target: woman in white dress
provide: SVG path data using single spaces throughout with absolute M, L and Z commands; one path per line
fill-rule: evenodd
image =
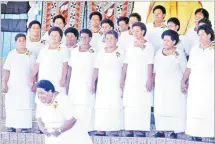
M 21 132 L 28 132 L 28 130 L 26 129 L 32 128 L 32 110 L 33 96 L 31 90 L 31 86 L 29 83 L 29 78 L 33 69 L 33 66 L 36 60 L 35 56 L 31 52 L 27 50 L 26 45 L 26 36 L 23 34 L 17 34 L 15 37 L 16 45 L 16 49 L 12 50 L 8 55 L 3 68 L 4 69 L 3 82 L 3 92 L 6 93 L 5 98 L 6 120 L 6 127 L 9 127 L 8 132 L 16 132 L 15 128 L 22 128 Z
M 73 108 L 70 103 L 67 95 L 60 93 L 56 91 L 54 86 L 50 81 L 46 80 L 42 80 L 38 82 L 37 87 L 37 93 L 38 97 L 42 104 L 40 105 L 39 105 L 38 109 L 41 109 L 39 114 L 37 118 L 38 125 L 40 130 L 45 134 L 45 144 L 92 144 L 92 141 L 86 130 L 83 126 L 82 122 L 80 121 L 79 120 L 73 112 Z
M 93 125 L 94 123 L 93 118 L 95 95 L 91 93 L 92 76 L 94 68 L 94 62 L 96 55 L 96 50 L 92 47 L 91 47 L 90 43 L 92 36 L 92 32 L 88 29 L 82 29 L 80 32 L 80 46 L 74 49 L 72 53 L 68 63 L 70 67 L 69 66 L 68 75 L 68 79 L 70 79 L 69 86 L 69 93 L 68 95 L 70 100 L 74 107 L 77 114 L 76 116 L 80 116 L 80 120 L 85 121 L 87 131 L 93 131 L 94 127 Z
M 41 41 L 41 35 L 40 37 L 41 29 L 41 25 L 39 21 L 35 20 L 31 21 L 29 24 L 29 28 L 28 33 L 29 31 L 29 35 L 26 39 L 26 45 L 27 49 L 33 53 L 37 58 L 39 54 L 39 53 L 42 47 L 43 49 L 44 45 Z
M 114 30 L 114 24 L 111 20 L 107 19 L 105 19 L 101 21 L 101 30 L 102 34 L 100 39 L 97 41 L 98 45 L 98 46 L 96 49 L 98 53 L 102 48 L 103 50 L 106 45 L 105 38 L 106 40 L 105 35 L 109 30 Z
M 196 10 L 195 13 L 195 26 L 190 28 L 190 30 L 189 28 L 185 36 L 186 44 L 187 46 L 186 47 L 188 48 L 188 52 L 190 53 L 192 48 L 198 46 L 199 44 L 198 36 L 197 32 L 199 24 L 198 26 L 199 19 L 200 21 L 203 18 L 209 19 L 209 14 L 207 10 L 203 8 L 200 8 Z
M 155 53 L 161 48 L 160 46 L 162 45 L 162 41 L 161 36 L 163 32 L 167 29 L 165 18 L 166 14 L 166 9 L 162 5 L 158 5 L 153 8 L 154 22 L 152 23 L 148 23 L 146 24 L 147 30 L 148 31 L 145 37 L 147 41 L 151 43 L 154 49 L 154 53 Z
M 144 137 L 146 136 L 145 131 L 150 131 L 151 106 L 152 90 L 152 84 L 153 80 L 152 73 L 154 54 L 153 47 L 144 38 L 147 30 L 145 24 L 141 22 L 137 22 L 132 25 L 132 29 L 135 40 L 132 45 L 128 47 L 123 66 L 123 69 L 121 81 L 121 88 L 124 88 L 123 98 L 124 114 L 124 129 L 128 131 L 128 136 Z
M 64 27 L 66 26 L 66 22 L 65 18 L 61 15 L 56 15 L 53 19 L 53 27 L 59 27 L 63 32 Z M 49 44 L 49 37 L 48 30 L 43 36 L 41 39 L 42 41 L 42 43 L 47 44 L 45 45 Z M 62 44 L 64 44 L 66 40 L 65 36 L 63 34 L 61 41 Z
M 201 141 L 201 137 L 211 137 L 211 142 L 214 142 L 214 51 L 215 47 L 214 42 L 214 32 L 209 25 L 203 25 L 198 28 L 198 32 L 200 45 L 193 48 L 190 54 L 190 58 L 188 62 L 187 67 L 182 83 L 182 91 L 187 92 L 188 96 L 187 103 L 187 113 L 186 134 L 192 136 L 188 139 L 192 140 Z M 189 80 L 189 87 L 188 84 L 188 78 Z
M 40 51 L 40 53 L 36 61 L 36 63 L 34 67 L 34 70 L 31 76 L 31 81 L 32 81 L 36 80 L 34 79 L 39 71 L 38 80 L 45 79 L 50 80 L 54 85 L 57 91 L 61 92 L 62 93 L 66 93 L 66 77 L 67 73 L 69 56 L 68 49 L 64 48 L 65 47 L 60 47 L 60 41 L 63 34 L 62 30 L 60 28 L 56 27 L 52 27 L 49 31 L 50 40 L 48 45 Z
M 66 38 L 65 44 L 61 44 L 62 47 L 64 47 L 69 50 L 68 53 L 69 51 L 69 56 L 70 56 L 73 50 L 78 47 L 77 42 L 79 37 L 79 33 L 77 29 L 72 27 L 70 27 L 66 29 L 64 33 L 64 34 Z
M 170 17 L 172 18 L 169 18 L 167 22 L 167 26 L 169 30 L 173 30 L 178 33 L 178 32 L 180 29 L 180 20 L 179 22 L 178 18 L 174 17 Z M 186 46 L 185 42 L 184 37 L 183 35 L 179 35 L 179 42 L 174 46 L 178 49 L 180 49 L 180 51 L 184 52 L 185 55 L 188 56 L 189 52 L 187 47 Z
M 163 45 L 163 49 L 159 49 L 155 55 L 154 66 L 155 87 L 154 92 L 154 110 L 156 130 L 159 131 L 152 137 L 165 137 L 164 131 L 173 131 L 169 136 L 169 138 L 177 139 L 177 133 L 181 133 L 185 131 L 186 117 L 186 96 L 181 91 L 181 83 L 186 67 L 187 61 L 184 52 L 180 49 L 176 48 L 179 41 L 179 36 L 177 32 L 173 30 L 167 30 L 162 33 Z
M 122 130 L 122 98 L 121 100 L 122 91 L 120 87 L 120 80 L 122 68 L 123 57 L 124 55 L 122 50 L 116 46 L 118 37 L 117 31 L 111 30 L 106 33 L 105 37 L 106 47 L 102 48 L 98 54 L 96 59 L 95 61 L 93 77 L 92 86 L 91 90 L 93 94 L 94 92 L 95 94 L 96 85 L 95 87 L 95 82 L 98 78 L 97 90 L 96 90 L 95 113 L 95 125 L 94 129 L 98 131 L 99 131 L 98 135 L 105 135 L 105 131 L 111 132 L 110 133 L 110 135 L 117 136 L 120 134 L 116 131 Z
M 68 66 L 69 54 L 68 49 L 61 47 L 60 46 L 60 41 L 63 34 L 62 30 L 60 28 L 56 27 L 52 27 L 49 31 L 50 38 L 49 43 L 50 44 L 46 46 L 42 49 L 41 50 L 39 55 L 34 66 L 33 72 L 32 72 L 30 80 L 34 85 L 35 88 L 35 82 L 37 81 L 36 76 L 38 73 L 38 81 L 44 79 L 50 80 L 54 85 L 57 91 L 61 93 L 66 93 L 66 79 Z M 37 105 L 37 107 L 40 103 L 37 96 L 36 95 L 35 101 Z

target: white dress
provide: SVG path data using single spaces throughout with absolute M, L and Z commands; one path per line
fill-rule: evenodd
M 123 55 L 124 57 L 123 51 L 118 48 L 113 52 L 111 53 L 106 53 L 104 48 L 98 53 L 95 63 L 95 66 L 98 70 L 98 81 L 96 94 L 95 111 L 95 130 L 102 131 L 117 131 L 122 129 L 122 98 L 121 100 L 122 92 L 120 86 L 120 82 L 122 69 Z
M 146 23 L 147 31 L 145 37 L 148 42 L 152 45 L 154 49 L 154 53 L 158 52 L 156 51 L 160 49 L 163 44 L 163 42 L 161 36 L 164 31 L 168 29 L 167 28 L 155 27 L 154 27 L 153 23 L 148 23 L 147 25 Z
M 163 49 L 159 49 L 156 54 L 154 62 L 154 66 L 155 80 L 154 101 L 154 105 L 155 111 L 154 110 L 155 120 L 156 130 L 161 131 L 166 131 L 183 132 L 185 131 L 186 117 L 186 95 L 184 95 L 181 91 L 181 83 L 186 67 L 187 62 L 185 57 L 184 52 L 178 49 L 176 50 L 179 55 L 178 56 L 174 55 L 165 56 L 162 52 Z
M 31 91 L 31 86 L 29 82 L 29 79 L 36 59 L 34 55 L 30 52 L 27 51 L 27 52 L 23 54 L 19 54 L 16 49 L 9 52 L 9 53 L 3 68 L 10 71 L 10 74 L 8 82 L 8 93 L 6 93 L 5 98 L 6 120 L 6 127 L 23 128 L 31 128 L 32 126 L 32 112 L 33 94 Z
M 148 66 L 149 64 L 153 64 L 153 60 L 154 56 L 153 47 L 147 42 L 145 45 L 147 46 L 143 49 L 139 48 L 140 47 L 135 47 L 132 45 L 128 48 L 124 62 L 124 63 L 128 64 L 127 69 L 125 84 L 123 97 L 124 115 L 124 126 L 125 130 L 135 130 L 150 131 L 151 106 L 152 92 L 147 92 L 146 86 L 148 78 Z
M 91 47 L 89 51 L 85 52 L 80 52 L 78 47 L 77 49 L 74 49 L 71 55 L 69 62 L 69 66 L 73 67 L 72 68 L 70 81 L 69 88 L 69 95 L 68 95 L 71 101 L 71 104 L 73 104 L 75 108 L 77 115 L 79 115 L 85 122 L 86 126 L 87 126 L 89 131 L 92 131 L 94 128 L 93 123 L 94 125 L 94 111 L 95 95 L 91 93 L 90 89 L 91 89 L 92 80 L 92 76 L 94 68 L 93 68 L 96 55 L 96 50 L 92 48 Z
M 117 45 L 123 50 L 124 50 L 125 54 L 127 50 L 127 48 L 131 43 L 133 43 L 134 39 L 134 36 L 129 34 L 129 31 L 126 31 L 122 32 L 119 36 Z
M 42 42 L 41 44 L 41 41 L 36 42 L 32 42 L 28 36 L 26 39 L 26 48 L 33 53 L 34 53 L 34 54 L 36 57 L 37 58 L 41 49 L 45 46 Z
M 190 58 L 186 67 L 191 69 L 191 72 L 189 78 L 188 98 L 187 101 L 187 121 L 186 134 L 193 136 L 202 137 L 214 137 L 214 48 L 208 48 L 204 50 L 198 46 L 193 48 L 190 54 Z
M 104 40 L 105 39 L 103 34 L 99 40 L 98 38 L 97 45 L 96 49 L 98 53 L 99 51 L 104 49 L 106 46 L 106 44 Z
M 48 49 L 48 47 L 45 47 L 45 48 L 41 50 L 39 55 L 36 61 L 39 65 L 39 70 L 38 81 L 45 79 L 46 80 L 50 80 L 53 84 L 58 92 L 65 93 L 66 93 L 66 88 L 60 86 L 60 81 L 62 76 L 63 64 L 69 61 L 69 53 L 67 48 L 62 47 L 59 49 Z
M 97 50 L 98 48 L 98 42 L 101 38 L 102 40 L 102 36 L 99 32 L 97 33 L 92 33 L 92 38 L 90 42 L 90 45 Z
M 76 117 L 77 121 L 73 127 L 69 130 L 61 134 L 60 136 L 56 137 L 53 136 L 49 137 L 45 136 L 45 144 L 92 144 L 92 141 L 87 131 L 83 126 L 83 125 L 76 116 L 73 112 L 73 108 L 69 102 L 68 96 L 67 96 L 63 94 L 58 94 L 54 101 L 54 104 L 56 104 L 56 108 L 52 105 L 47 106 L 43 104 L 39 105 L 38 109 L 42 109 L 38 118 L 42 118 L 41 119 L 48 131 L 48 132 L 52 132 L 54 130 L 52 129 L 57 129 L 63 125 L 64 123 L 64 121 L 68 120 L 74 117 L 75 119 Z
M 196 28 L 193 27 L 189 29 L 185 36 L 185 37 L 184 41 L 185 39 L 186 48 L 188 52 L 188 56 L 190 53 L 192 48 L 196 47 L 200 44 L 199 41 L 199 37 L 197 33 L 197 31 L 193 30 Z

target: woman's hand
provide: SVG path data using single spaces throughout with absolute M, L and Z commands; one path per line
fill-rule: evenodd
M 91 93 L 94 94 L 95 92 L 95 84 L 94 82 L 91 86 Z
M 62 134 L 61 133 L 59 130 L 56 130 L 54 131 L 50 134 L 56 137 L 57 137 Z
M 66 87 L 66 80 L 63 78 L 61 78 L 60 83 L 61 88 L 62 87 Z
M 8 86 L 9 85 L 5 84 L 2 90 L 3 93 L 7 93 L 8 91 Z
M 153 80 L 154 79 L 150 78 L 147 80 L 146 87 L 147 91 L 150 92 L 152 91 L 153 85 Z
M 186 93 L 188 89 L 188 84 L 187 84 L 184 82 L 182 82 L 181 87 L 181 91 L 184 93 Z
M 37 83 L 34 83 L 31 88 L 32 92 L 36 92 L 37 87 L 36 84 Z

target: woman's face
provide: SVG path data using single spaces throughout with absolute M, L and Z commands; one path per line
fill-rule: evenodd
M 172 40 L 171 37 L 172 36 L 165 35 L 163 39 L 163 42 L 164 48 L 169 49 L 169 48 L 173 48 L 175 43 L 176 42 Z
M 130 17 L 129 20 L 129 27 L 132 28 L 132 26 L 135 22 L 139 22 L 138 21 L 137 17 Z
M 168 25 L 168 29 L 171 30 L 173 30 L 177 32 L 179 27 L 179 26 L 172 22 L 170 22 L 166 25 Z
M 16 42 L 17 48 L 19 49 L 22 48 L 20 49 L 25 48 L 26 48 L 26 41 L 25 37 L 19 37 Z
M 139 39 L 143 38 L 143 36 L 145 32 L 144 30 L 140 30 L 142 29 L 138 26 L 134 26 L 132 29 L 134 37 L 136 38 L 134 39 Z
M 99 27 L 100 23 L 100 19 L 98 15 L 94 15 L 92 16 L 90 22 L 91 20 L 91 25 L 94 27 Z
M 65 27 L 63 20 L 61 18 L 57 18 L 54 23 L 54 26 L 58 27 L 62 29 Z
M 162 22 L 164 20 L 165 16 L 165 13 L 164 15 L 161 9 L 156 9 L 154 12 L 154 21 Z
M 37 24 L 33 24 L 30 29 L 30 34 L 33 36 L 39 36 L 40 34 L 41 29 L 39 25 Z
M 37 88 L 37 94 L 39 99 L 42 103 L 47 104 L 51 102 L 53 97 L 53 96 L 52 92 L 48 92 L 46 91 L 42 88 Z
M 200 20 L 205 17 L 204 16 L 201 12 L 197 12 L 199 13 L 196 13 L 195 18 L 195 24 L 198 25 L 199 20 Z
M 80 38 L 80 43 L 85 45 L 89 44 L 91 39 L 88 34 L 84 33 L 81 33 Z
M 210 39 L 211 35 L 209 34 L 207 35 L 204 30 L 200 30 L 198 34 L 199 38 L 200 44 L 205 43 L 209 41 L 210 41 Z
M 50 34 L 49 39 L 50 37 L 50 43 L 52 44 L 56 44 L 60 43 L 61 39 L 60 35 L 58 31 L 52 31 Z
M 106 34 L 108 31 L 114 29 L 107 23 L 103 23 L 102 26 L 102 30 L 103 34 Z
M 68 34 L 67 32 L 66 39 L 66 43 L 69 44 L 75 44 L 77 42 L 77 38 L 74 33 L 69 32 Z
M 107 34 L 105 38 L 106 46 L 110 48 L 116 47 L 117 41 L 117 40 L 113 34 Z

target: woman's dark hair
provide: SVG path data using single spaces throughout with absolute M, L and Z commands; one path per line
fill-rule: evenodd
M 132 13 L 129 15 L 129 19 L 132 17 L 136 17 L 138 21 L 141 21 L 141 16 L 137 13 Z
M 73 27 L 70 27 L 66 29 L 64 33 L 66 37 L 67 33 L 72 33 L 76 36 L 77 40 L 79 37 L 79 33 L 77 29 Z
M 30 22 L 28 26 L 28 28 L 31 28 L 34 24 L 38 24 L 41 29 L 41 23 L 39 21 L 35 20 L 34 20 Z
M 172 22 L 176 25 L 178 25 L 179 27 L 177 30 L 178 32 L 180 29 L 180 21 L 179 22 L 178 18 L 174 17 L 172 17 L 168 19 L 167 23 Z
M 64 27 L 66 25 L 66 21 L 64 17 L 65 16 L 60 15 L 56 15 L 53 19 L 53 23 L 55 23 L 56 19 L 60 18 L 60 20 L 61 18 L 64 24 Z
M 52 31 L 57 31 L 60 35 L 61 39 L 63 35 L 63 31 L 58 27 L 51 27 L 48 32 L 49 37 Z
M 105 35 L 105 37 L 109 34 L 113 35 L 117 40 L 118 38 L 118 33 L 114 30 L 109 30 Z
M 160 9 L 164 15 L 165 13 L 166 15 L 166 11 L 165 7 L 163 7 L 162 5 L 158 5 L 154 7 L 153 10 L 153 14 L 156 9 Z
M 144 29 L 145 32 L 143 36 L 145 36 L 147 31 L 146 25 L 144 23 L 140 22 L 135 22 L 132 26 L 132 28 L 136 26 L 141 27 L 139 28 L 143 31 Z
M 122 21 L 124 21 L 127 25 L 129 22 L 129 18 L 124 16 L 122 16 L 118 18 L 117 21 L 118 26 L 119 26 L 119 22 Z
M 23 37 L 24 37 L 26 41 L 26 35 L 21 33 L 18 33 L 15 37 L 15 41 L 19 40 L 18 39 L 18 38 Z
M 111 28 L 112 27 L 114 30 L 114 25 L 113 21 L 112 21 L 109 19 L 103 19 L 101 22 L 101 26 L 105 23 L 109 24 Z
M 201 18 L 203 19 L 199 20 L 198 24 L 203 23 L 208 25 L 212 27 L 212 25 L 210 20 L 206 18 Z
M 195 11 L 195 15 L 200 12 L 201 13 L 203 14 L 204 18 L 210 19 L 209 18 L 209 14 L 207 10 L 203 8 L 200 8 Z
M 211 37 L 210 40 L 213 41 L 214 41 L 214 32 L 211 26 L 206 24 L 202 24 L 204 25 L 199 26 L 197 32 L 198 34 L 200 30 L 204 30 L 207 35 L 209 35 L 210 33 Z
M 45 90 L 47 92 L 52 91 L 50 92 L 55 92 L 55 88 L 53 84 L 48 80 L 40 80 L 37 84 L 37 88 L 41 88 Z
M 177 44 L 179 41 L 179 35 L 176 31 L 172 30 L 167 30 L 163 32 L 161 36 L 162 40 L 164 37 L 165 35 L 166 37 L 166 35 L 171 37 L 172 42 L 173 41 L 175 41 L 177 42 L 173 45 L 177 45 Z
M 89 17 L 90 19 L 90 21 L 94 14 L 95 15 L 99 16 L 100 21 L 102 21 L 102 14 L 100 12 L 96 11 L 95 11 L 91 13 Z
M 83 33 L 88 34 L 88 35 L 91 39 L 92 35 L 92 34 L 91 30 L 87 29 L 83 29 L 80 31 L 80 35 Z

